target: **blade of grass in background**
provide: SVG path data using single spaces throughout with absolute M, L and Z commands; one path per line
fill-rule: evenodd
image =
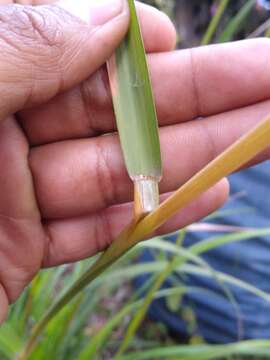
M 256 2 L 255 0 L 248 0 L 243 6 L 237 14 L 231 19 L 226 27 L 219 37 L 217 42 L 227 42 L 232 40 L 236 32 L 240 30 L 244 22 L 251 12 Z
M 263 291 L 250 284 L 235 277 L 219 271 L 215 271 L 215 275 L 217 276 L 219 280 L 227 284 L 229 284 L 235 286 L 253 294 L 263 299 L 268 302 L 270 302 L 270 294 Z M 175 269 L 175 271 L 180 273 L 183 274 L 191 274 L 204 277 L 211 278 L 213 274 L 209 270 L 196 265 L 185 264 L 180 268 Z
M 190 247 L 189 250 L 195 255 L 199 255 L 206 252 L 216 248 L 217 244 L 219 246 L 231 243 L 238 241 L 243 241 L 247 240 L 251 238 L 266 236 L 270 236 L 270 228 L 265 228 L 267 229 L 257 229 L 259 230 L 250 231 L 242 233 L 237 233 L 221 236 L 210 238 L 195 244 Z
M 229 4 L 230 0 L 221 0 L 217 10 L 210 23 L 207 29 L 201 42 L 201 45 L 208 45 L 212 40 L 216 32 L 216 30 L 225 11 Z
M 192 345 L 162 347 L 151 350 L 145 350 L 141 352 L 132 353 L 126 356 L 122 356 L 120 360 L 144 360 L 163 359 L 170 360 L 168 359 L 195 360 L 214 360 L 223 359 L 235 355 L 243 355 L 254 356 L 254 359 L 262 358 L 267 359 L 269 358 L 270 346 L 270 341 L 266 340 L 256 340 L 252 341 L 246 341 L 234 344 L 224 345 Z
M 126 165 L 129 174 L 135 185 L 135 211 L 139 218 L 142 213 L 148 213 L 158 206 L 159 202 L 158 184 L 161 178 L 161 160 L 157 118 L 156 113 L 144 47 L 135 7 L 134 0 L 128 0 L 130 11 L 130 26 L 127 35 L 107 64 L 114 107 L 119 135 Z

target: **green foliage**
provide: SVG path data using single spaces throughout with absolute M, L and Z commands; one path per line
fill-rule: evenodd
M 240 30 L 243 26 L 245 21 L 250 14 L 252 9 L 254 8 L 256 1 L 254 0 L 248 0 L 243 6 L 240 10 L 229 22 L 219 37 L 219 42 L 225 42 L 233 40 L 233 38 L 236 32 Z
M 206 30 L 201 43 L 203 45 L 207 45 L 210 43 L 214 36 L 217 28 L 222 17 L 222 16 L 224 13 L 229 4 L 229 1 L 231 0 L 221 0 L 215 15 L 213 17 L 209 24 L 208 28 Z
M 116 50 L 115 55 L 107 62 L 114 108 L 117 124 L 118 131 L 125 160 L 126 167 L 130 176 L 134 181 L 142 176 L 160 179 L 161 175 L 161 159 L 157 118 L 144 48 L 134 2 L 129 0 L 130 14 L 130 26 L 127 35 L 120 45 Z
M 226 289 L 229 283 L 262 298 L 266 301 L 270 301 L 270 295 L 234 277 L 218 272 L 211 268 L 199 256 L 208 251 L 224 244 L 236 241 L 247 241 L 252 238 L 262 235 L 270 235 L 270 229 L 262 229 L 257 231 L 232 234 L 220 237 L 214 237 L 185 249 L 179 244 L 169 243 L 158 237 L 149 242 L 139 244 L 136 249 L 106 272 L 85 290 L 70 304 L 53 319 L 40 339 L 29 360 L 45 359 L 70 360 L 76 359 L 80 360 L 101 359 L 102 354 L 110 354 L 111 359 L 120 347 L 125 333 L 127 340 L 119 355 L 118 359 L 174 359 L 181 355 L 186 359 L 216 359 L 233 354 L 251 354 L 256 355 L 256 359 L 263 357 L 269 348 L 269 341 L 246 342 L 224 346 L 197 345 L 181 346 L 169 344 L 160 351 L 158 344 L 152 345 L 154 339 L 138 344 L 138 340 L 134 333 L 142 321 L 151 300 L 159 298 L 168 299 L 175 296 L 183 296 L 185 293 L 196 290 L 187 286 L 179 280 L 175 280 L 173 286 L 168 289 L 160 289 L 162 284 L 171 273 L 182 274 L 199 273 L 203 276 L 214 277 L 224 289 L 224 296 L 228 296 Z M 93 260 L 88 260 L 72 266 L 62 266 L 56 271 L 52 269 L 42 271 L 11 310 L 9 321 L 0 328 L 0 358 L 4 360 L 15 360 L 17 353 L 21 351 L 24 346 L 33 326 L 51 303 L 59 291 L 65 291 L 85 270 Z M 145 297 L 141 299 L 139 291 L 131 297 L 128 283 L 137 276 L 146 273 L 150 275 L 150 280 L 144 291 Z M 154 251 L 156 256 L 154 262 L 134 264 L 133 260 L 146 248 Z M 118 295 L 120 289 L 126 289 L 127 295 L 109 311 L 106 303 L 107 299 L 112 299 Z M 209 291 L 197 288 L 203 294 L 216 296 Z M 98 316 L 102 317 L 102 313 L 105 317 L 102 323 L 97 327 Z M 139 350 L 134 358 L 133 352 L 134 348 Z M 179 233 L 182 240 L 183 233 Z M 126 348 L 125 352 L 121 353 Z

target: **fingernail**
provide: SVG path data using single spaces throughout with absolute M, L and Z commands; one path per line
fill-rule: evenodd
M 81 0 L 77 1 L 71 0 L 63 0 L 65 1 L 60 1 L 60 5 L 68 11 L 82 20 L 94 26 L 99 26 L 103 25 L 111 20 L 121 14 L 124 9 L 124 5 L 126 0 Z

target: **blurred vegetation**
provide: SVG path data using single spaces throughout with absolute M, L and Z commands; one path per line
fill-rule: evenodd
M 179 48 L 183 48 L 200 45 L 203 37 L 211 20 L 215 14 L 221 1 L 205 0 L 147 0 L 146 3 L 153 5 L 167 13 L 174 22 L 179 36 L 178 43 Z M 244 13 L 230 37 L 225 40 L 239 40 L 247 37 L 264 22 L 268 19 L 269 13 L 265 8 L 258 6 L 255 0 L 253 1 L 241 0 L 230 0 L 219 24 L 212 42 L 220 42 L 220 37 L 232 20 L 239 16 L 239 12 L 244 10 Z M 270 27 L 269 23 L 265 28 L 267 29 Z M 263 31 L 261 35 L 265 34 Z
M 232 355 L 253 355 L 257 359 L 266 358 L 269 353 L 270 341 L 249 341 L 226 345 L 214 346 L 205 344 L 202 339 L 196 332 L 196 322 L 190 309 L 185 309 L 184 316 L 190 322 L 191 336 L 190 344 L 182 345 L 175 343 L 162 325 L 147 321 L 142 324 L 137 334 L 130 336 L 129 328 L 132 319 L 140 319 L 147 300 L 163 298 L 172 311 L 179 312 L 175 305 L 175 296 L 179 304 L 179 298 L 186 293 L 194 291 L 207 295 L 216 296 L 214 292 L 200 288 L 189 288 L 183 281 L 183 275 L 200 273 L 203 277 L 213 276 L 221 287 L 225 296 L 234 301 L 229 289 L 230 284 L 236 285 L 244 291 L 250 292 L 266 301 L 270 301 L 270 295 L 243 281 L 214 270 L 199 257 L 205 252 L 227 243 L 246 240 L 251 238 L 270 234 L 270 228 L 227 235 L 220 238 L 214 237 L 185 249 L 180 246 L 186 233 L 180 231 L 177 244 L 173 244 L 159 237 L 140 244 L 130 252 L 116 264 L 97 279 L 60 313 L 49 324 L 29 360 L 79 360 L 102 359 L 135 360 L 184 359 L 193 360 L 232 359 Z M 0 328 L 0 360 L 14 360 L 25 345 L 34 325 L 59 294 L 64 291 L 93 263 L 95 259 L 89 259 L 73 265 L 66 265 L 53 269 L 41 271 L 11 310 L 8 321 Z M 133 290 L 130 285 L 133 279 L 147 273 L 150 277 L 143 289 Z M 154 262 L 133 262 L 144 249 L 150 250 L 154 256 Z M 173 273 L 178 275 L 174 280 L 172 288 L 158 290 L 157 285 Z M 118 353 L 124 338 L 127 350 L 122 354 Z M 141 298 L 143 292 L 145 297 Z M 237 317 L 237 307 L 235 309 Z
M 230 296 L 226 284 L 236 280 L 239 287 L 246 291 L 250 291 L 266 301 L 270 301 L 270 295 L 239 280 L 217 272 L 210 268 L 200 257 L 203 252 L 219 246 L 225 242 L 240 241 L 257 235 L 270 234 L 270 228 L 251 233 L 231 234 L 221 238 L 214 238 L 207 243 L 208 238 L 202 246 L 187 249 L 168 243 L 160 238 L 139 245 L 93 283 L 86 289 L 50 323 L 29 360 L 67 360 L 114 359 L 125 339 L 126 351 L 116 358 L 121 360 L 160 359 L 186 359 L 190 360 L 231 359 L 236 355 L 256 359 L 269 357 L 270 341 L 250 341 L 227 345 L 215 346 L 207 345 L 195 330 L 191 331 L 189 344 L 183 346 L 175 343 L 163 326 L 143 319 L 143 312 L 147 310 L 148 302 L 156 298 L 164 298 L 169 308 L 176 311 L 175 304 L 181 296 L 190 290 L 180 280 L 170 289 L 159 289 L 159 284 L 173 273 L 198 273 L 213 276 L 224 290 L 224 296 Z M 210 42 L 219 42 L 242 39 L 251 36 L 268 34 L 270 25 L 267 21 L 270 14 L 264 9 L 257 6 L 254 0 L 217 1 L 209 0 L 149 0 L 147 2 L 163 10 L 173 19 L 179 35 L 178 46 L 184 48 Z M 17 303 L 12 306 L 8 320 L 0 329 L 0 360 L 14 360 L 25 345 L 33 327 L 51 303 L 55 301 L 56 297 L 74 282 L 95 259 L 91 259 L 72 265 L 65 265 L 56 269 L 44 270 L 38 275 Z M 149 247 L 155 255 L 155 262 L 136 264 L 135 260 L 139 253 Z M 147 273 L 151 276 L 144 289 L 133 291 L 131 284 L 136 276 Z M 138 319 L 139 330 L 135 335 L 128 331 L 131 319 Z M 189 312 L 188 317 L 191 323 L 190 329 L 196 328 L 196 320 Z M 218 17 L 217 12 L 222 1 L 224 5 L 222 16 Z M 144 292 L 146 301 L 140 297 Z M 204 294 L 205 289 L 196 289 Z

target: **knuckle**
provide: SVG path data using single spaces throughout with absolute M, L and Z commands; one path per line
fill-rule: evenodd
M 103 147 L 100 141 L 97 141 L 97 155 L 96 170 L 97 188 L 98 188 L 103 200 L 103 204 L 104 208 L 117 202 L 117 194 L 116 183 L 114 177 L 113 170 Z
M 14 5 L 8 5 L 3 7 L 4 8 L 0 16 L 0 40 L 2 46 L 14 48 L 27 56 L 31 51 L 31 55 L 36 55 L 39 57 L 46 51 L 56 51 L 61 43 L 62 36 L 61 33 L 61 27 L 57 23 L 56 17 L 53 10 L 52 12 L 53 7 L 45 6 L 36 7 L 32 6 Z
M 216 142 L 215 138 L 210 130 L 208 123 L 204 121 L 200 121 L 202 122 L 198 122 L 198 126 L 199 126 L 203 137 L 201 137 L 205 139 L 205 144 L 209 158 L 208 162 L 211 161 L 217 157 L 219 152 L 218 151 L 217 143 Z
M 187 50 L 189 51 L 190 63 L 190 69 L 191 69 L 190 73 L 192 88 L 192 93 L 193 101 L 192 103 L 194 107 L 193 112 L 195 117 L 200 117 L 203 113 L 202 105 L 201 100 L 201 94 L 200 90 L 199 83 L 197 80 L 198 74 L 198 66 L 196 60 L 196 55 L 194 49 L 190 48 L 192 49 Z
M 96 215 L 96 220 L 94 228 L 94 238 L 96 242 L 95 244 L 95 248 L 96 252 L 100 252 L 102 251 L 109 246 L 113 239 L 112 227 L 109 214 L 105 209 L 104 211 L 102 211 Z
M 88 129 L 91 135 L 98 135 L 104 131 L 108 131 L 113 127 L 112 122 L 109 114 L 112 114 L 112 103 L 110 90 L 109 86 L 107 73 L 105 67 L 102 67 L 89 78 L 85 81 L 81 83 L 81 85 L 79 89 L 80 93 L 80 97 L 82 102 L 82 106 L 84 110 L 85 127 Z M 106 113 L 106 117 L 99 116 L 105 112 Z
M 20 13 L 19 13 L 17 25 L 17 30 L 19 30 L 20 34 L 24 35 L 25 37 L 35 41 L 38 40 L 40 44 L 43 44 L 47 46 L 53 46 L 57 45 L 57 32 L 54 31 L 54 27 L 50 27 L 49 21 L 50 17 L 46 17 L 44 13 L 40 11 L 36 11 L 34 7 L 24 7 Z

